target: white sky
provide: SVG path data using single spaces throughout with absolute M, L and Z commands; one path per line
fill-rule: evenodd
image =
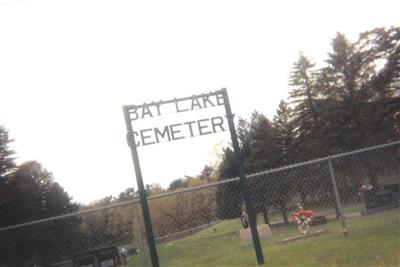
M 382 26 L 400 25 L 400 1 L 187 1 L 174 1 L 64 0 L 0 0 L 0 123 L 9 129 L 20 162 L 36 159 L 54 174 L 55 178 L 77 201 L 88 202 L 111 194 L 115 194 L 136 183 L 129 149 L 126 143 L 122 105 L 133 104 L 193 95 L 227 87 L 233 111 L 239 116 L 247 118 L 255 108 L 272 118 L 280 100 L 286 96 L 288 90 L 287 79 L 290 70 L 300 51 L 315 60 L 322 60 L 330 49 L 331 40 L 339 30 L 354 39 L 359 32 Z M 159 182 L 166 187 L 173 178 L 198 174 L 205 164 L 214 162 L 216 158 L 216 145 L 229 138 L 227 133 L 150 146 L 141 148 L 140 155 L 145 183 Z

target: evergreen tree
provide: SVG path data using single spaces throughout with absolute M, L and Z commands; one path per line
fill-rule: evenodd
M 15 152 L 9 147 L 13 140 L 9 138 L 8 131 L 2 126 L 0 126 L 0 226 L 4 225 L 7 218 L 5 211 L 7 209 L 7 205 L 11 200 L 13 196 L 9 189 L 9 176 L 11 172 L 15 169 L 16 165 L 14 161 L 15 157 Z
M 234 218 L 240 216 L 240 211 L 241 197 L 239 183 L 237 182 L 231 182 L 227 183 L 218 185 L 216 194 L 217 212 L 217 217 L 220 219 Z M 221 161 L 218 167 L 218 180 L 221 181 L 231 178 L 238 177 L 238 172 L 236 167 L 234 151 L 230 148 L 225 148 L 221 157 Z
M 17 167 L 16 171 L 11 173 L 8 182 L 8 191 L 12 194 L 12 198 L 7 201 L 7 205 L 5 205 L 7 212 L 7 224 L 16 224 L 28 221 L 50 217 L 67 213 L 78 210 L 78 206 L 71 202 L 71 198 L 59 184 L 54 181 L 52 174 L 48 171 L 39 163 L 35 161 L 29 161 Z
M 7 191 L 10 197 L 6 201 L 1 207 L 0 211 L 1 217 L 0 222 L 1 226 L 9 226 L 55 216 L 72 212 L 78 210 L 78 205 L 71 202 L 71 198 L 59 184 L 54 182 L 52 174 L 45 169 L 39 162 L 31 161 L 18 166 L 15 171 L 7 175 Z M 71 216 L 60 220 L 52 220 L 45 223 L 35 224 L 21 228 L 4 232 L 4 236 L 7 241 L 2 248 L 7 254 L 0 254 L 0 261 L 3 260 L 10 266 L 25 266 L 27 261 L 34 258 L 36 262 L 42 266 L 50 266 L 50 262 L 60 261 L 66 255 L 71 256 L 70 253 L 76 252 L 80 245 L 76 240 L 80 240 L 79 219 L 75 216 Z
M 347 40 L 344 35 L 338 33 L 332 42 L 333 51 L 328 55 L 327 66 L 319 71 L 318 84 L 325 97 L 319 104 L 325 125 L 319 129 L 319 139 L 324 140 L 323 145 L 327 148 L 321 149 L 327 153 L 335 153 L 384 142 L 392 138 L 395 134 L 390 127 L 390 118 L 399 107 L 399 97 L 398 93 L 400 89 L 399 83 L 400 57 L 400 37 L 399 28 L 384 29 L 380 28 L 360 34 L 360 39 L 353 43 Z
M 290 103 L 293 107 L 293 127 L 297 140 L 298 150 L 301 154 L 297 155 L 300 159 L 313 158 L 318 154 L 318 140 L 315 135 L 316 132 L 319 126 L 320 119 L 319 118 L 319 110 L 317 110 L 317 101 L 319 94 L 316 85 L 316 74 L 314 68 L 315 64 L 310 61 L 307 57 L 300 53 L 299 59 L 294 63 L 291 74 L 289 78 L 289 84 L 292 88 L 289 98 Z
M 11 144 L 13 140 L 9 138 L 8 132 L 4 127 L 0 125 L 0 184 L 1 186 L 1 181 L 5 178 L 6 174 L 13 170 L 14 169 L 16 165 L 14 161 L 15 159 L 15 152 L 11 149 L 10 144 Z
M 278 145 L 278 132 L 273 123 L 267 119 L 264 115 L 255 111 L 251 114 L 250 122 L 246 125 L 248 125 L 248 137 L 247 137 L 249 145 L 250 152 L 249 152 L 245 161 L 245 168 L 248 174 L 249 173 L 272 168 L 282 165 L 282 161 L 281 152 Z
M 296 104 L 294 111 L 294 115 L 298 117 L 302 117 L 302 119 L 299 123 L 304 123 L 308 125 L 312 123 L 316 123 L 317 118 L 318 114 L 314 103 L 317 96 L 317 92 L 315 90 L 315 83 L 313 71 L 315 64 L 310 61 L 307 57 L 300 53 L 299 59 L 294 63 L 292 71 L 289 80 L 289 85 L 293 88 L 290 94 L 290 99 L 292 104 Z
M 295 161 L 296 156 L 295 143 L 295 137 L 293 121 L 292 116 L 292 110 L 286 102 L 282 100 L 279 105 L 277 112 L 274 118 L 274 124 L 277 130 L 277 144 L 281 152 L 282 158 L 282 163 L 286 165 L 287 164 Z

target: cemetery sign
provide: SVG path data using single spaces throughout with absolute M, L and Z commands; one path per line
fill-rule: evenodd
M 224 124 L 224 117 L 220 116 L 216 116 L 209 118 L 205 118 L 197 120 L 191 120 L 162 126 L 143 129 L 136 131 L 132 131 L 136 141 L 135 146 L 143 146 L 155 144 L 162 142 L 178 140 L 198 136 L 211 134 L 222 131 L 225 131 Z M 175 99 L 168 101 L 162 101 L 139 105 L 133 105 L 127 106 L 130 121 L 134 121 L 148 118 L 152 118 L 168 114 L 172 112 L 179 113 L 221 106 L 224 105 L 223 95 L 220 91 L 213 93 L 205 94 L 179 99 Z
M 263 264 L 264 260 L 258 235 L 256 219 L 247 184 L 238 142 L 232 113 L 226 88 L 217 91 L 183 98 L 147 103 L 140 105 L 127 105 L 123 107 L 124 114 L 127 131 L 127 140 L 130 147 L 136 176 L 146 233 L 150 254 L 153 267 L 159 267 L 157 251 L 151 221 L 139 160 L 137 148 L 160 143 L 174 141 L 199 136 L 207 135 L 225 131 L 224 121 L 227 122 L 230 133 L 240 180 L 240 187 L 243 201 L 247 208 L 252 238 L 258 264 Z M 140 129 L 133 129 L 132 122 L 135 121 L 154 118 L 173 113 L 178 114 L 217 107 L 224 106 L 226 115 L 220 116 L 216 116 L 208 117 L 196 120 L 191 119 L 172 123 L 164 124 L 159 127 L 147 127 Z

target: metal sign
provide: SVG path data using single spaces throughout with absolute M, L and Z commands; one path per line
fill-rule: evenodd
M 188 97 L 155 102 L 139 105 L 128 105 L 123 107 L 127 131 L 127 140 L 130 147 L 137 181 L 147 238 L 152 264 L 155 267 L 159 266 L 158 258 L 147 200 L 138 156 L 137 147 L 144 146 L 190 138 L 197 136 L 202 136 L 226 131 L 225 121 L 227 122 L 231 137 L 233 147 L 235 154 L 235 158 L 240 178 L 240 186 L 243 198 L 248 211 L 250 227 L 258 264 L 263 264 L 264 260 L 257 230 L 256 218 L 249 193 L 244 170 L 242 157 L 240 151 L 234 124 L 233 115 L 231 111 L 228 95 L 226 89 L 222 89 L 217 91 L 206 94 L 196 95 Z M 172 113 L 176 114 L 217 107 L 224 106 L 226 112 L 225 116 L 215 116 L 203 118 L 196 120 L 187 120 L 161 125 L 161 127 L 147 127 L 139 129 L 133 129 L 132 124 L 133 121 L 148 119 L 158 117 Z
M 173 124 L 162 125 L 161 127 L 154 127 L 137 130 L 133 130 L 133 134 L 135 138 L 137 147 L 178 140 L 198 136 L 207 135 L 227 130 L 224 128 L 224 117 L 220 116 L 213 116 L 215 117 L 204 118 L 197 120 L 191 120 L 173 123 Z M 187 98 L 176 99 L 165 101 L 154 102 L 147 104 L 126 106 L 130 121 L 133 121 L 157 117 L 172 113 L 180 113 L 216 107 L 224 105 L 224 97 L 222 91 L 212 93 L 199 95 L 197 95 Z

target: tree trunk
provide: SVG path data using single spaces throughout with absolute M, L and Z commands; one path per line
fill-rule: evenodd
M 306 202 L 307 193 L 303 191 L 305 190 L 303 188 L 300 192 L 301 200 L 302 204 L 305 205 L 306 205 L 305 201 Z
M 287 213 L 287 209 L 285 204 L 281 204 L 280 207 L 282 213 L 283 219 L 285 225 L 289 224 L 289 222 Z
M 336 215 L 336 219 L 339 220 L 340 218 L 340 213 L 339 209 L 337 205 L 336 199 L 334 197 L 334 206 Z

